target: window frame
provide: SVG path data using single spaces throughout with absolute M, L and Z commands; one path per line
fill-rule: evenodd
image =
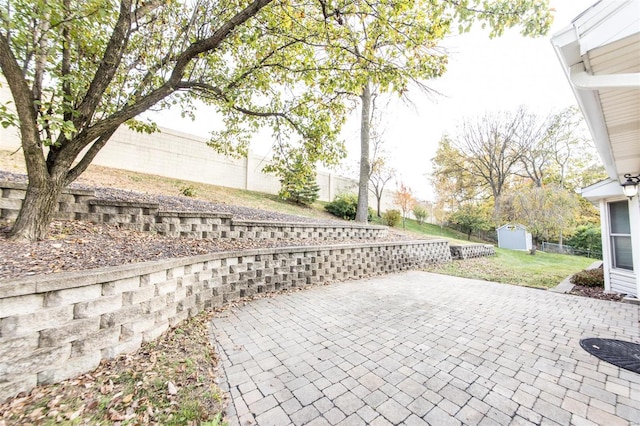
M 616 205 L 624 204 L 626 208 L 624 211 L 629 217 L 629 204 L 627 200 L 620 200 L 618 201 L 612 201 L 607 203 L 608 225 L 609 241 L 611 257 L 611 267 L 614 269 L 633 272 L 634 271 L 633 264 L 633 248 L 631 238 L 631 231 L 629 228 L 629 233 L 621 233 L 619 232 L 615 233 L 612 231 L 613 225 L 611 205 L 618 204 Z M 621 239 L 628 240 L 631 253 L 631 264 L 622 266 L 618 264 L 618 260 L 615 241 L 620 241 Z M 630 220 L 630 217 L 627 218 Z

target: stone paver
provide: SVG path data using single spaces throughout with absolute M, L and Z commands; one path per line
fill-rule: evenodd
M 577 424 L 640 425 L 640 375 L 619 369 L 592 356 L 579 347 L 579 340 L 590 336 L 640 342 L 639 306 L 578 297 L 539 290 L 419 272 L 412 272 L 311 288 L 304 291 L 261 299 L 221 314 L 213 320 L 212 326 L 230 399 L 227 415 L 230 425 L 432 424 L 436 425 Z

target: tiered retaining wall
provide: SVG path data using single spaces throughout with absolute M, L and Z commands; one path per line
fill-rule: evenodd
M 451 261 L 448 243 L 445 239 L 410 242 L 345 244 L 309 247 L 287 247 L 222 253 L 158 261 L 72 273 L 62 273 L 0 282 L 0 402 L 39 384 L 53 383 L 93 370 L 102 359 L 137 350 L 143 342 L 154 340 L 169 327 L 210 307 L 215 307 L 244 296 L 302 286 L 419 268 L 428 263 Z
M 227 239 L 286 239 L 299 238 L 327 240 L 353 239 L 368 240 L 383 238 L 387 235 L 387 227 L 338 222 L 334 225 L 307 223 L 287 223 L 264 221 L 252 221 L 233 219 L 231 214 L 218 212 L 160 212 L 158 204 L 103 200 L 95 199 L 93 191 L 66 188 L 60 197 L 55 215 L 56 219 L 67 220 L 80 220 L 98 223 L 114 224 L 139 231 L 148 231 L 174 237 Z M 0 200 L 0 219 L 16 219 L 26 192 L 26 183 L 0 182 L 2 193 Z

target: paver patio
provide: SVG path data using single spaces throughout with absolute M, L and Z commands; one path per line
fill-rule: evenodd
M 257 300 L 222 314 L 213 320 L 213 337 L 218 348 L 230 398 L 228 413 L 230 425 L 355 425 L 424 424 L 443 425 L 570 424 L 627 425 L 640 424 L 640 375 L 599 360 L 579 347 L 579 340 L 588 337 L 614 338 L 640 343 L 640 306 L 578 297 L 533 289 L 420 272 L 411 272 L 312 288 L 304 291 Z

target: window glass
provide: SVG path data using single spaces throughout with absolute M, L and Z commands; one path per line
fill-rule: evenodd
M 633 262 L 631 244 L 631 238 L 624 236 L 612 236 L 612 245 L 614 265 L 612 265 L 616 268 L 626 269 L 629 270 L 633 270 Z
M 610 226 L 612 234 L 630 234 L 629 206 L 627 201 L 623 201 L 619 202 L 609 203 L 610 211 Z
M 632 247 L 630 231 L 629 206 L 627 201 L 609 203 L 609 211 L 612 255 L 613 261 L 613 267 L 622 269 L 633 270 L 633 264 Z

